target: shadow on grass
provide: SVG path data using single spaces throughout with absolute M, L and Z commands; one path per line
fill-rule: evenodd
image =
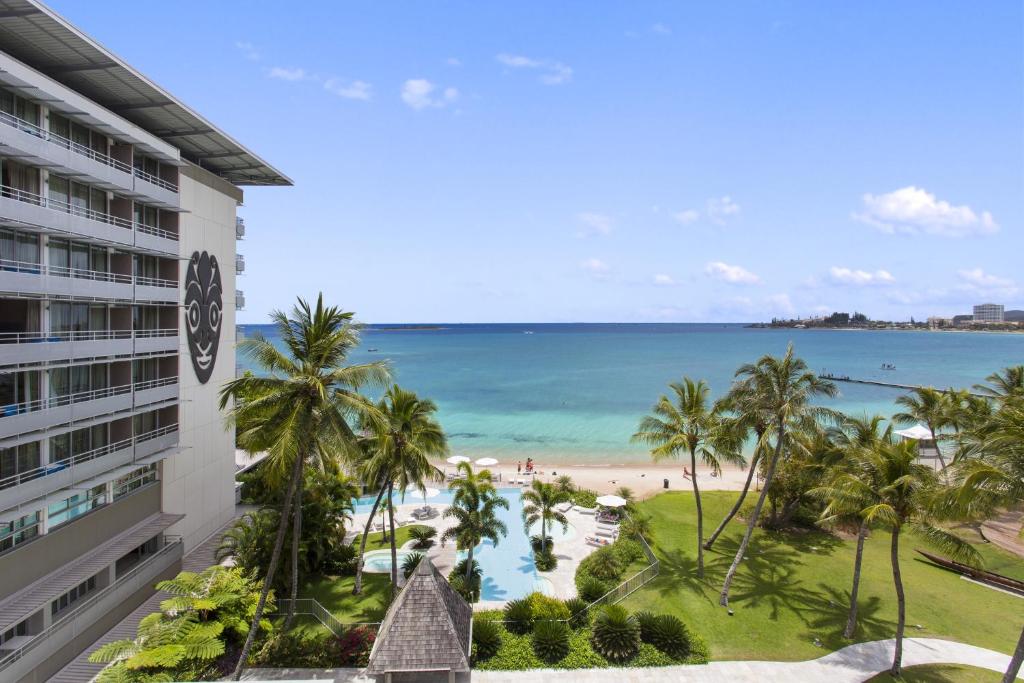
M 806 634 L 809 639 L 820 638 L 827 649 L 836 650 L 855 642 L 859 642 L 886 639 L 894 636 L 896 627 L 895 621 L 883 618 L 878 614 L 882 607 L 882 602 L 877 596 L 863 597 L 858 600 L 857 624 L 853 638 L 847 641 L 842 635 L 847 619 L 851 592 L 847 589 L 842 590 L 820 583 L 815 594 L 818 598 L 817 604 L 811 604 L 817 615 L 808 624 L 810 630 Z

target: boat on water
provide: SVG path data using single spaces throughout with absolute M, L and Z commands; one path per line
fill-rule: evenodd
M 523 334 L 530 335 L 534 334 L 534 332 L 532 331 L 524 331 Z

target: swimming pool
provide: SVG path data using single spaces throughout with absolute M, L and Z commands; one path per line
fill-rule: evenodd
M 363 555 L 364 561 L 363 570 L 368 573 L 390 573 L 391 569 L 391 553 L 390 549 L 368 551 Z M 414 551 L 398 549 L 396 555 L 399 567 L 401 567 L 404 559 Z

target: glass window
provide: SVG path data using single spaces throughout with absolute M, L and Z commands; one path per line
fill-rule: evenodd
M 38 410 L 42 407 L 38 402 L 40 397 L 39 392 L 39 371 L 27 371 L 25 372 L 14 372 L 0 373 L 0 418 L 15 415 L 34 410 Z
M 51 174 L 48 181 L 49 191 L 49 199 L 63 206 L 69 204 L 69 181 L 65 178 Z
M 39 122 L 40 109 L 38 105 L 21 97 L 17 97 L 15 104 L 15 115 L 19 118 L 29 123 L 37 126 Z
M 36 471 L 40 466 L 40 442 L 32 442 L 26 444 L 0 449 L 0 489 L 15 485 L 24 479 L 25 475 L 39 475 Z M 16 475 L 21 475 L 21 479 L 15 479 Z M 0 533 L 4 525 L 0 524 Z
M 51 111 L 49 118 L 49 126 L 50 132 L 63 138 L 68 139 L 70 138 L 70 121 L 65 117 Z
M 0 111 L 13 115 L 14 111 L 14 104 L 15 96 L 10 92 L 6 90 L 0 90 Z
M 134 415 L 134 432 L 136 436 L 143 435 L 156 429 L 158 425 L 157 414 L 154 410 L 146 413 Z
M 75 212 L 80 215 L 87 215 L 89 210 L 90 188 L 86 185 L 75 182 L 71 182 L 71 203 Z
M 154 380 L 158 378 L 158 359 L 142 359 L 133 361 L 133 382 L 137 383 Z
M 91 188 L 90 207 L 93 211 L 104 214 L 108 214 L 108 196 L 105 191 L 94 188 Z
M 152 330 L 159 329 L 159 311 L 156 307 L 148 306 L 135 306 L 133 309 L 133 321 L 134 329 L 139 330 Z
M 0 523 L 0 552 L 6 551 L 18 544 L 26 541 L 38 535 L 39 513 L 37 512 L 22 517 L 10 523 Z
M 92 270 L 99 272 L 109 272 L 108 267 L 108 253 L 106 249 L 95 246 L 91 248 L 90 257 L 90 266 Z
M 84 147 L 88 148 L 90 144 L 90 133 L 89 129 L 75 122 L 71 122 L 71 135 L 70 137 L 73 142 Z
M 4 158 L 2 164 L 2 185 L 12 189 L 5 191 L 5 196 L 11 196 L 26 201 L 38 202 L 40 183 L 40 176 L 37 168 L 24 165 Z
M 48 506 L 47 512 L 48 516 L 48 526 L 51 530 L 80 516 L 106 503 L 106 485 L 100 485 L 88 491 L 76 495 Z
M 91 305 L 93 306 L 89 306 L 89 329 L 96 331 L 102 331 L 107 329 L 107 308 L 104 306 Z
M 72 243 L 71 248 L 71 268 L 79 272 L 89 270 L 90 262 L 90 249 L 88 245 L 77 243 Z
M 157 478 L 156 463 L 137 469 L 118 479 L 114 482 L 113 491 L 113 501 L 136 490 L 152 482 L 156 481 Z
M 19 233 L 17 239 L 17 260 L 24 264 L 40 264 L 40 244 L 38 236 L 29 234 Z

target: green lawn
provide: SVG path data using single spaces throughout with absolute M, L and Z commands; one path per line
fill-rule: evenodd
M 904 683 L 999 683 L 1002 678 L 1001 674 L 985 669 L 975 667 L 958 665 L 922 665 L 904 668 L 900 679 L 895 679 L 887 673 L 880 674 L 871 678 L 867 683 L 892 683 L 898 680 Z
M 379 622 L 383 619 L 391 587 L 389 575 L 363 573 L 363 590 L 360 596 L 353 595 L 354 576 L 320 576 L 307 581 L 299 587 L 299 598 L 314 598 L 337 618 L 346 624 Z M 295 628 L 302 631 L 319 632 L 324 628 L 315 618 L 302 616 L 297 620 Z
M 396 544 L 398 548 L 411 539 L 410 532 L 413 528 L 426 528 L 425 525 L 414 524 L 395 528 Z M 367 550 L 374 550 L 386 548 L 390 548 L 390 542 L 385 540 L 382 532 L 371 532 L 367 541 Z M 363 534 L 359 534 L 355 538 L 352 543 L 354 547 L 358 548 Z
M 622 603 L 629 609 L 676 613 L 707 640 L 713 660 L 745 659 L 798 660 L 814 658 L 849 644 L 841 636 L 845 624 L 855 544 L 821 532 L 789 534 L 756 531 L 734 583 L 731 597 L 732 617 L 717 604 L 720 588 L 744 529 L 740 522 L 732 523 L 710 553 L 705 553 L 705 579 L 695 578 L 695 516 L 692 493 L 672 492 L 644 501 L 638 506 L 652 517 L 655 534 L 653 546 L 662 562 L 660 576 Z M 1024 624 L 1024 600 L 971 583 L 920 558 L 913 549 L 925 546 L 907 534 L 901 544 L 901 564 L 907 597 L 907 636 L 945 637 L 1011 654 Z M 875 531 L 866 543 L 859 603 L 858 641 L 893 637 L 895 628 L 896 608 L 889 559 L 889 533 Z M 711 532 L 736 498 L 732 492 L 709 492 L 703 496 L 706 534 Z M 1005 574 L 1024 572 L 1024 561 L 987 544 L 981 552 Z

